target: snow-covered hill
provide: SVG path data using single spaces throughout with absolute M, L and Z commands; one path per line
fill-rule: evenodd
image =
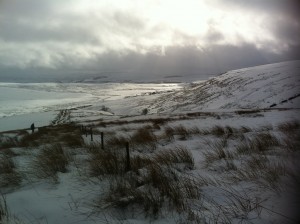
M 156 112 L 172 112 L 211 109 L 245 109 L 266 108 L 275 107 L 300 108 L 300 61 L 290 61 L 253 67 L 230 71 L 221 75 L 202 82 L 194 83 L 189 87 L 161 97 L 155 100 L 151 104 L 151 110 Z
M 299 207 L 300 159 L 299 76 L 300 60 L 232 71 L 206 81 L 189 84 L 152 84 L 112 83 L 108 84 L 58 83 L 0 83 L 0 110 L 6 117 L 0 118 L 0 224 L 72 224 L 76 223 L 91 224 L 97 223 L 110 224 L 174 224 L 246 223 L 261 224 L 299 223 Z M 35 131 L 12 129 L 29 128 L 33 121 L 37 127 Z M 271 108 L 271 110 L 258 110 L 254 108 Z M 253 109 L 244 113 L 243 108 Z M 292 109 L 273 109 L 283 107 Z

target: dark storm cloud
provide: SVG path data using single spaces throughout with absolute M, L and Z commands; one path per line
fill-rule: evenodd
M 1 21 L 1 29 L 0 38 L 7 42 L 27 42 L 32 43 L 48 41 L 67 42 L 71 42 L 69 43 L 75 42 L 82 43 L 99 44 L 100 41 L 93 32 L 90 31 L 88 27 L 84 26 L 84 24 L 71 24 L 68 26 L 59 26 L 55 27 L 47 26 L 33 26 L 32 24 L 24 23 L 23 24 L 16 22 L 14 23 L 13 27 L 15 28 L 11 29 L 12 21 Z
M 192 46 L 174 47 L 165 48 L 165 55 L 161 55 L 153 53 L 141 54 L 133 51 L 129 52 L 125 55 L 120 56 L 118 51 L 111 51 L 104 54 L 99 54 L 82 66 L 78 67 L 70 65 L 78 63 L 76 60 L 67 65 L 68 56 L 61 61 L 57 69 L 33 68 L 20 69 L 4 68 L 0 69 L 0 80 L 5 81 L 12 81 L 12 77 L 16 77 L 20 81 L 53 81 L 80 80 L 89 77 L 99 77 L 106 76 L 110 80 L 124 81 L 127 80 L 140 81 L 149 80 L 147 81 L 167 80 L 166 77 L 175 76 L 192 77 L 193 80 L 201 80 L 206 79 L 211 76 L 220 74 L 229 70 L 282 61 L 292 59 L 287 56 L 284 56 L 257 49 L 255 45 L 245 44 L 240 46 L 226 45 L 213 45 L 208 48 L 203 49 Z
M 147 76 L 160 77 L 178 75 L 198 74 L 200 78 L 212 74 L 217 74 L 232 69 L 279 61 L 300 59 L 299 48 L 300 24 L 298 16 L 299 5 L 297 0 L 267 0 L 263 1 L 257 0 L 248 1 L 232 0 L 212 0 L 202 1 L 212 8 L 203 8 L 207 11 L 195 13 L 195 17 L 187 17 L 191 14 L 182 10 L 184 14 L 171 19 L 163 14 L 172 16 L 170 12 L 182 9 L 165 9 L 161 11 L 153 2 L 142 3 L 139 9 L 128 7 L 123 1 L 118 4 L 89 5 L 98 2 L 75 0 L 46 0 L 42 1 L 30 0 L 1 0 L 0 5 L 0 79 L 10 71 L 12 75 L 18 73 L 39 75 L 46 74 L 59 74 L 63 76 L 85 74 L 87 70 L 93 72 L 87 74 L 97 74 L 102 72 L 112 74 L 125 74 L 129 77 L 136 78 L 142 75 Z M 209 15 L 207 9 L 219 9 Z M 185 23 L 180 23 L 186 18 L 191 18 Z M 168 7 L 176 5 L 173 1 Z M 126 3 L 138 3 L 127 0 Z M 147 11 L 148 7 L 154 10 Z M 250 28 L 244 30 L 240 28 Z
M 205 36 L 205 40 L 206 39 L 212 43 L 218 42 L 219 41 L 223 39 L 224 39 L 224 35 L 219 31 L 212 27 L 207 31 L 207 32 Z

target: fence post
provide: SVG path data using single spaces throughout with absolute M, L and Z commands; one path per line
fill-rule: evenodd
M 85 127 L 85 134 L 86 138 L 88 133 L 87 132 L 87 127 Z
M 102 131 L 101 134 L 101 149 L 104 149 L 104 140 L 103 142 L 104 135 Z
M 126 172 L 131 170 L 130 159 L 129 144 L 130 143 L 126 142 Z
M 91 141 L 93 141 L 93 131 L 91 126 L 90 131 L 91 137 Z

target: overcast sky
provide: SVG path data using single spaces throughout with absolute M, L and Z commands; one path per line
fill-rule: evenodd
M 298 0 L 142 0 L 0 0 L 0 79 L 15 74 L 25 77 L 30 74 L 57 74 L 61 75 L 70 74 L 126 74 L 131 77 L 150 76 L 165 76 L 199 74 L 199 78 L 208 74 L 217 74 L 232 69 L 280 61 L 300 59 L 300 21 L 298 16 L 300 9 Z

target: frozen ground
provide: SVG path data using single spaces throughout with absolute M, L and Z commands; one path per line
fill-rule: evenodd
M 288 62 L 233 71 L 204 82 L 183 85 L 173 84 L 111 84 L 107 86 L 88 84 L 1 84 L 3 88 L 16 88 L 21 91 L 30 91 L 32 94 L 49 91 L 49 97 L 45 94 L 46 101 L 52 97 L 66 95 L 71 101 L 50 105 L 46 103 L 37 108 L 31 107 L 32 111 L 37 110 L 35 114 L 23 114 L 1 118 L 2 130 L 10 130 L 2 124 L 14 124 L 14 128 L 27 128 L 31 121 L 36 121 L 39 128 L 35 135 L 23 130 L 7 131 L 0 133 L 0 213 L 3 217 L 0 223 L 54 223 L 132 223 L 137 224 L 152 223 L 156 224 L 185 223 L 298 223 L 300 219 L 298 212 L 300 197 L 298 189 L 300 181 L 299 150 L 299 62 Z M 125 142 L 130 144 L 131 171 L 125 172 Z M 85 133 L 80 130 L 80 125 L 93 129 L 93 140 L 89 132 Z M 101 147 L 101 132 L 104 133 L 104 151 Z M 52 122 L 51 126 L 44 127 L 48 122 Z M 58 165 L 64 157 L 63 165 Z M 24 102 L 32 100 L 25 97 Z M 51 150 L 57 152 L 51 156 Z M 180 157 L 173 156 L 181 152 Z M 76 122 L 74 126 L 69 122 Z
M 168 91 L 180 89 L 184 84 L 142 84 L 120 83 L 96 84 L 66 83 L 62 84 L 58 83 L 29 83 L 25 84 L 15 83 L 0 83 L 0 131 L 28 128 L 32 122 L 36 122 L 36 126 L 43 126 L 49 124 L 57 114 L 59 110 L 69 109 L 84 108 L 82 115 L 91 115 L 98 116 L 102 114 L 100 110 L 108 105 L 114 110 L 113 113 L 126 113 L 133 100 L 125 100 L 129 97 L 135 97 L 149 95 L 151 94 L 156 96 Z M 123 107 L 125 103 L 125 112 Z

